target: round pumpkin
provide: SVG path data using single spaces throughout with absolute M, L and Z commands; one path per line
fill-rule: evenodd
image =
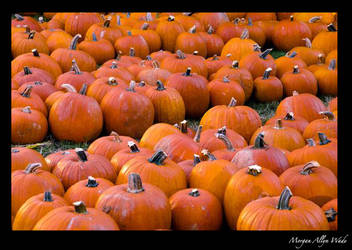
M 39 163 L 41 164 L 41 168 L 42 170 L 51 171 L 51 167 L 47 164 L 43 156 L 37 151 L 33 149 L 26 147 L 12 147 L 11 150 L 11 172 L 18 170 L 25 170 L 28 165 L 32 163 Z

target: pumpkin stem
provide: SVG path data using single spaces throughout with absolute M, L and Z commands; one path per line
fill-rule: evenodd
M 83 201 L 76 201 L 78 202 L 74 202 L 73 205 L 76 213 L 83 214 L 87 214 L 88 212 L 86 207 Z
M 294 113 L 292 112 L 288 112 L 284 118 L 284 120 L 293 120 L 291 121 L 295 120 L 294 115 Z
M 118 65 L 116 61 L 112 61 L 110 68 L 113 69 L 119 68 L 118 67 Z
M 268 50 L 267 48 L 264 52 L 260 53 L 259 57 L 263 59 L 266 59 L 267 55 L 274 49 L 270 48 Z
M 238 17 L 234 19 L 233 23 L 236 25 L 240 22 L 241 19 Z
M 43 83 L 39 81 L 35 81 L 34 84 L 35 85 L 43 85 Z
M 193 139 L 196 143 L 199 143 L 200 141 L 200 137 L 202 130 L 203 125 L 199 125 L 197 128 L 196 133 Z
M 121 19 L 119 15 L 116 15 L 116 22 L 118 26 L 121 26 L 121 23 L 120 19 Z
M 310 146 L 316 146 L 316 145 L 315 141 L 311 138 L 307 138 L 309 139 L 306 139 L 307 145 Z
M 198 154 L 194 154 L 193 165 L 194 166 L 195 166 L 199 163 L 201 162 L 200 156 Z
M 258 44 L 254 44 L 253 47 L 253 51 L 257 52 L 261 52 L 261 48 Z
M 136 82 L 133 80 L 131 80 L 128 88 L 126 89 L 127 91 L 136 92 L 135 90 L 135 86 Z
M 294 21 L 294 16 L 292 14 L 289 18 L 290 21 Z
M 316 168 L 320 166 L 320 164 L 316 161 L 311 161 L 306 164 L 304 166 L 301 172 L 299 173 L 303 175 L 308 175 L 312 173 L 313 172 L 313 168 Z
M 152 19 L 152 15 L 151 12 L 147 12 L 146 15 L 146 21 L 152 21 L 153 17 Z
M 252 26 L 253 25 L 252 18 L 248 17 L 247 20 L 248 18 L 248 26 Z
M 294 90 L 292 93 L 292 96 L 295 96 L 299 95 L 298 91 Z
M 306 37 L 306 38 L 301 39 L 305 41 L 305 46 L 308 48 L 312 48 L 312 44 L 309 38 Z
M 318 63 L 316 64 L 324 64 L 325 59 L 324 61 L 324 55 L 320 53 L 319 55 L 318 53 Z
M 293 74 L 296 74 L 300 72 L 298 66 L 299 65 L 295 65 L 293 68 Z
M 274 127 L 276 129 L 282 129 L 283 128 L 282 121 L 281 119 L 277 119 Z
M 33 39 L 35 34 L 35 31 L 31 31 L 28 36 L 28 39 Z
M 159 62 L 156 60 L 155 59 L 152 63 L 153 70 L 154 69 L 159 69 L 160 67 Z
M 212 61 L 219 60 L 219 56 L 218 58 L 217 54 L 214 54 L 212 58 Z
M 224 76 L 223 79 L 224 84 L 225 83 L 229 83 L 230 81 L 228 74 L 227 76 Z
M 86 154 L 84 150 L 85 149 L 79 148 L 75 148 L 75 151 L 78 156 L 80 160 L 81 161 L 83 162 L 88 161 L 87 155 Z
M 218 159 L 206 149 L 203 149 L 201 152 L 203 155 L 208 157 L 208 160 L 213 161 Z
M 244 29 L 241 34 L 240 39 L 244 40 L 242 39 L 248 39 L 249 37 L 249 33 L 248 29 Z
M 294 51 L 290 53 L 288 51 L 285 56 L 291 58 L 295 57 L 297 54 L 297 53 L 298 52 Z
M 132 36 L 132 32 L 129 30 L 128 29 L 127 34 L 128 36 Z
M 30 97 L 31 92 L 33 87 L 34 86 L 31 85 L 27 86 L 23 92 L 22 91 L 21 96 L 26 97 Z
M 95 42 L 98 41 L 96 35 L 94 31 L 92 34 L 92 38 L 94 42 L 95 40 Z
M 39 52 L 38 53 L 37 49 L 32 49 L 33 56 L 38 57 L 40 57 Z
M 280 210 L 289 210 L 292 208 L 289 205 L 289 201 L 292 196 L 293 196 L 291 191 L 289 187 L 287 185 L 282 192 L 280 196 L 278 204 L 276 208 Z
M 254 145 L 253 149 L 254 148 L 261 149 L 261 148 L 265 148 L 266 144 L 264 141 L 264 133 L 262 132 L 260 133 L 259 133 L 255 140 Z
M 140 175 L 136 173 L 130 173 L 128 177 L 128 185 L 127 192 L 132 193 L 139 193 L 144 191 L 143 184 L 142 186 L 142 181 Z
M 188 67 L 186 71 L 183 75 L 184 76 L 191 76 L 191 67 Z
M 171 15 L 169 15 L 168 19 L 166 20 L 170 22 L 175 20 L 175 17 Z
M 67 90 L 67 92 L 77 93 L 77 91 L 74 86 L 73 86 L 69 84 L 63 84 L 62 83 L 61 88 L 63 88 Z
M 88 180 L 86 186 L 87 187 L 97 187 L 98 185 L 98 184 L 95 178 L 91 176 L 88 176 Z
M 239 62 L 236 60 L 235 59 L 232 63 L 232 68 L 238 69 L 239 65 Z
M 183 133 L 187 133 L 188 129 L 188 127 L 187 120 L 184 120 L 180 122 L 181 126 L 180 127 L 180 131 Z
M 261 79 L 265 80 L 269 78 L 270 74 L 270 72 L 273 70 L 271 69 L 273 68 L 269 67 L 264 71 L 263 78 Z
M 333 60 L 330 60 L 328 68 L 330 70 L 335 70 L 336 68 L 336 59 L 331 59 Z
M 190 193 L 189 191 L 189 195 L 193 197 L 197 197 L 200 196 L 199 190 L 197 189 L 192 189 Z
M 147 30 L 149 28 L 149 24 L 148 23 L 144 23 L 141 28 L 143 30 Z
M 110 18 L 107 18 L 104 22 L 103 26 L 107 28 L 108 26 L 109 28 L 111 20 L 111 16 L 109 16 Z
M 20 152 L 20 150 L 13 148 L 11 149 L 11 153 L 16 153 Z
M 31 113 L 31 109 L 30 106 L 27 106 L 23 108 L 22 111 L 22 112 L 27 113 Z
M 132 46 L 129 51 L 129 56 L 134 57 L 135 57 L 135 50 Z
M 193 34 L 196 33 L 196 25 L 193 25 L 189 30 L 188 32 Z
M 153 163 L 157 165 L 163 165 L 166 158 L 167 158 L 167 154 L 163 151 L 162 150 L 158 150 L 157 152 L 153 154 L 151 158 L 150 158 L 147 160 L 151 163 Z
M 177 50 L 176 53 L 177 58 L 180 59 L 185 59 L 186 58 L 184 53 L 180 50 Z
M 69 49 L 74 50 L 76 50 L 77 44 L 79 39 L 82 37 L 81 34 L 76 34 L 73 38 L 70 45 Z
M 315 16 L 311 18 L 310 18 L 308 22 L 309 23 L 314 23 L 322 19 L 321 18 L 320 16 Z
M 324 133 L 318 132 L 319 141 L 320 141 L 319 145 L 325 145 L 331 142 Z
M 209 27 L 207 31 L 208 34 L 213 34 L 214 33 L 214 29 L 211 24 L 210 26 L 209 24 Z
M 322 111 L 318 113 L 326 117 L 327 118 L 329 118 L 327 119 L 332 121 L 335 120 L 334 114 L 332 112 L 328 111 Z
M 232 97 L 230 102 L 228 106 L 229 107 L 235 107 L 237 103 L 236 99 L 233 97 Z
M 161 91 L 165 90 L 166 89 L 163 84 L 160 80 L 157 80 L 157 86 L 156 90 Z
M 117 133 L 114 131 L 113 130 L 110 134 L 110 136 L 113 136 L 113 141 L 120 143 L 122 142 L 121 138 L 119 137 L 118 133 Z
M 250 165 L 252 166 L 248 166 L 248 170 L 247 173 L 251 175 L 256 176 L 262 173 L 262 168 L 258 165 Z
M 45 191 L 44 194 L 44 199 L 42 199 L 46 202 L 52 202 L 53 201 L 51 192 L 49 191 Z
M 128 146 L 130 149 L 131 153 L 135 153 L 140 152 L 140 150 L 136 144 L 137 143 L 135 143 L 132 141 L 128 141 Z
M 15 18 L 19 21 L 23 21 L 24 20 L 23 16 L 22 16 L 18 14 L 14 14 Z
M 334 27 L 333 23 L 330 23 L 327 27 L 328 31 L 332 32 L 336 32 L 337 30 L 335 26 Z
M 28 164 L 24 171 L 27 174 L 33 173 L 37 171 L 38 169 L 42 167 L 42 164 L 40 163 L 32 163 Z
M 336 217 L 338 213 L 337 212 L 334 208 L 330 208 L 329 210 L 324 211 L 324 213 L 328 221 L 328 222 L 332 222 L 336 220 Z
M 235 148 L 234 148 L 232 143 L 226 135 L 217 133 L 216 132 L 215 136 L 222 141 L 223 141 L 228 151 L 233 151 L 231 152 L 235 151 Z
M 79 92 L 79 94 L 84 95 L 86 95 L 87 90 L 88 86 L 86 83 L 84 83 L 81 88 Z
M 109 77 L 108 82 L 109 85 L 114 86 L 118 85 L 118 83 L 114 77 Z
M 32 74 L 32 73 L 29 67 L 28 66 L 24 66 L 23 71 L 24 69 L 24 74 L 27 75 Z
M 143 87 L 146 85 L 145 82 L 146 81 L 140 81 L 138 84 L 138 86 Z
M 77 75 L 78 74 L 82 74 L 77 63 L 75 59 L 73 59 L 72 62 L 72 69 L 75 73 Z
M 217 134 L 221 134 L 226 135 L 226 128 L 227 130 L 226 126 L 222 126 L 224 127 L 218 129 L 217 132 Z

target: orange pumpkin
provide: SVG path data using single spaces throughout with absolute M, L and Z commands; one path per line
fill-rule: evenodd
M 266 102 L 279 101 L 282 99 L 283 95 L 283 85 L 279 78 L 275 76 L 270 76 L 270 74 L 272 70 L 273 69 L 269 67 L 264 71 L 263 76 L 258 77 L 254 79 L 254 85 L 253 94 L 256 99 L 257 100 L 261 102 Z
M 11 172 L 18 170 L 25 170 L 28 165 L 32 163 L 39 163 L 41 164 L 41 168 L 42 170 L 51 171 L 51 167 L 47 164 L 43 156 L 37 151 L 33 149 L 25 147 L 12 147 L 11 150 Z
M 323 118 L 314 120 L 307 125 L 303 133 L 304 140 L 305 139 L 313 138 L 315 140 L 319 139 L 318 138 L 318 132 L 324 133 L 327 137 L 332 138 L 337 138 L 338 129 L 337 125 L 337 121 L 334 115 L 331 111 L 324 111 L 319 113 L 323 116 Z
M 180 133 L 179 129 L 174 126 L 171 125 L 166 123 L 156 123 L 149 127 L 144 133 L 140 140 L 140 144 L 139 145 L 144 148 L 147 148 L 152 150 L 159 140 L 167 136 L 168 135 L 176 133 Z
M 337 198 L 335 198 L 326 203 L 321 207 L 324 211 L 326 217 L 329 223 L 330 230 L 332 230 L 336 231 L 338 228 L 338 205 Z

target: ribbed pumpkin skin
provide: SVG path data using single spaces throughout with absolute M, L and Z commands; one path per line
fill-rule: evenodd
M 315 96 L 318 92 L 318 85 L 317 80 L 314 75 L 314 74 L 309 71 L 309 70 L 302 68 L 304 69 L 298 69 L 298 73 L 288 71 L 284 73 L 280 79 L 283 85 L 284 89 L 285 96 L 291 96 L 293 93 L 293 91 L 297 91 L 299 93 L 309 93 Z
M 243 105 L 245 101 L 245 93 L 242 87 L 239 82 L 233 80 L 228 82 L 218 79 L 214 79 L 207 84 L 210 96 L 210 105 L 213 106 L 220 105 L 224 105 L 228 104 L 231 100 L 232 96 L 233 97 L 238 101 L 238 105 Z
M 303 137 L 306 139 L 312 138 L 315 140 L 319 139 L 318 138 L 318 132 L 324 133 L 328 138 L 338 138 L 338 126 L 337 121 L 336 119 L 332 120 L 324 119 L 325 118 L 321 119 L 318 119 L 313 121 L 307 125 L 303 133 Z
M 59 48 L 68 48 L 73 38 L 70 34 L 64 31 L 64 30 L 59 29 L 54 31 L 48 36 L 46 41 L 49 48 L 51 54 L 54 50 L 55 50 Z
M 307 120 L 299 116 L 294 115 L 294 120 L 291 120 L 285 119 L 286 115 L 274 115 L 273 117 L 266 121 L 265 125 L 273 125 L 276 123 L 277 119 L 281 119 L 283 127 L 289 127 L 293 128 L 297 130 L 303 135 L 304 130 L 307 126 L 309 123 Z
M 15 74 L 11 79 L 13 81 L 20 87 L 22 85 L 27 82 L 32 82 L 36 81 L 45 82 L 53 85 L 55 82 L 55 80 L 51 74 L 47 71 L 43 69 L 33 67 L 29 67 L 29 69 L 31 72 L 31 74 L 26 74 L 23 70 Z
M 264 168 L 261 169 L 261 173 L 255 176 L 249 173 L 248 172 L 248 168 L 242 168 L 235 173 L 229 180 L 224 193 L 224 202 L 223 202 L 226 219 L 228 225 L 232 230 L 236 230 L 236 226 L 239 215 L 243 208 L 250 202 L 257 199 L 268 196 L 276 196 L 280 194 L 283 187 L 281 182 L 277 175 L 272 172 L 271 170 Z
M 94 24 L 98 23 L 102 21 L 101 18 L 98 13 L 72 13 L 72 14 L 68 16 L 65 20 L 65 31 L 73 36 L 77 34 L 81 34 L 82 36 L 83 37 L 79 40 L 81 41 L 85 39 L 85 35 L 90 26 Z
M 176 21 L 170 21 L 164 20 L 166 21 L 160 21 L 157 26 L 155 31 L 158 33 L 161 39 L 162 49 L 165 50 L 169 51 L 174 52 L 175 50 L 176 39 L 179 34 L 185 31 L 185 30 L 181 24 Z
M 189 188 L 187 189 L 181 190 L 172 195 L 169 199 L 170 204 L 172 213 L 172 228 L 175 230 L 219 230 L 222 224 L 222 206 L 219 200 L 211 193 L 205 190 L 201 189 L 197 189 L 200 196 L 194 197 L 188 194 L 194 189 Z
M 327 55 L 332 51 L 336 49 L 337 49 L 338 38 L 338 34 L 337 32 L 323 31 L 316 35 L 314 39 L 312 41 L 312 47 L 313 49 L 317 49 L 322 51 Z
M 115 50 L 118 51 L 122 51 L 123 56 L 124 55 L 128 55 L 131 47 L 135 48 L 135 56 L 145 59 L 148 54 L 149 56 L 150 50 L 147 41 L 144 39 L 142 35 L 126 35 L 128 36 L 123 36 L 119 38 L 117 38 L 114 44 Z
M 339 199 L 335 198 L 324 204 L 321 208 L 322 208 L 324 212 L 332 208 L 337 212 L 338 212 L 338 200 Z M 329 221 L 329 224 L 330 230 L 336 231 L 338 228 L 338 214 L 336 214 L 336 216 L 334 220 L 333 221 Z
M 338 94 L 338 71 L 337 69 L 321 68 L 314 72 L 314 75 L 317 80 L 319 91 L 320 94 L 327 95 L 337 96 Z
M 54 152 L 48 155 L 44 158 L 46 163 L 51 171 L 52 171 L 60 160 L 69 155 L 75 154 L 75 149 L 69 149 L 67 150 L 60 150 L 56 152 Z
M 192 51 L 198 51 L 198 54 L 203 57 L 207 57 L 207 48 L 206 44 L 201 36 L 197 33 L 191 33 L 187 31 L 179 34 L 176 39 L 175 44 L 175 50 L 180 50 L 184 52 L 184 53 L 191 54 L 194 52 Z
M 305 68 L 307 68 L 307 64 L 299 57 L 298 56 L 290 57 L 286 56 L 282 56 L 276 59 L 275 58 L 276 69 L 277 67 L 276 76 L 281 79 L 284 73 L 289 72 L 287 71 L 292 71 L 293 68 L 296 64 L 300 69 Z
M 115 56 L 115 49 L 113 45 L 109 40 L 104 39 L 100 39 L 97 41 L 91 41 L 85 40 L 81 42 L 78 46 L 78 49 L 84 51 L 92 56 L 95 60 L 98 66 L 102 64 L 106 61 L 114 58 Z
M 226 56 L 227 54 L 231 54 L 230 59 L 239 61 L 245 56 L 248 54 L 253 52 L 253 48 L 257 43 L 251 39 L 242 39 L 238 37 L 235 37 L 226 42 L 222 50 L 221 55 L 222 56 Z
M 27 82 L 23 84 L 17 89 L 19 92 L 23 92 L 26 88 L 26 87 L 30 86 L 34 87 L 32 89 L 32 93 L 38 94 L 40 98 L 45 102 L 46 98 L 51 94 L 59 90 L 54 86 L 53 85 L 46 82 L 36 81 L 30 81 L 32 82 Z
M 36 223 L 44 216 L 49 212 L 56 208 L 64 206 L 68 206 L 70 204 L 65 199 L 60 196 L 53 194 L 51 194 L 53 200 L 49 202 L 44 200 L 44 195 L 45 194 L 41 193 L 30 198 L 24 203 L 18 211 L 14 220 L 12 227 L 13 230 L 32 230 Z
M 260 57 L 261 52 L 252 52 L 241 58 L 239 62 L 239 67 L 242 68 L 246 68 L 251 74 L 254 80 L 255 79 L 263 75 L 265 71 L 268 67 L 272 68 L 272 75 L 276 75 L 276 66 L 274 58 L 269 54 L 264 58 Z
M 255 79 L 254 82 L 253 94 L 258 101 L 261 102 L 267 102 L 278 101 L 282 100 L 284 93 L 282 82 L 281 83 L 280 79 L 275 76 L 269 76 L 268 79 L 264 79 L 260 76 Z
M 32 110 L 36 110 L 40 112 L 46 117 L 47 117 L 48 113 L 48 111 L 44 102 L 40 97 L 38 94 L 32 92 L 32 90 L 28 90 L 31 91 L 27 94 L 26 95 L 27 90 L 21 92 L 17 90 L 11 90 L 11 108 L 23 108 L 29 105 Z M 30 86 L 27 88 L 31 88 Z
M 144 191 L 136 194 L 127 192 L 128 184 L 116 185 L 108 189 L 103 193 L 101 194 L 96 203 L 96 209 L 103 211 L 109 211 L 108 213 L 118 224 L 121 230 L 142 230 L 165 229 L 170 229 L 171 225 L 171 211 L 168 199 L 161 189 L 151 184 L 144 182 L 143 185 Z
M 85 214 L 76 213 L 73 206 L 64 206 L 55 209 L 46 214 L 43 218 L 38 221 L 32 230 L 38 231 L 39 230 L 77 230 L 81 231 L 108 230 L 112 230 L 114 231 L 119 230 L 119 227 L 113 219 L 113 218 L 105 213 L 94 208 L 87 208 L 87 213 Z
M 276 207 L 280 196 L 275 197 L 266 197 L 251 202 L 242 210 L 239 216 L 237 224 L 237 230 L 329 230 L 329 225 L 321 208 L 314 203 L 298 196 L 293 196 L 288 203 L 292 210 L 278 210 Z
M 23 170 L 31 163 L 37 163 L 37 162 L 42 164 L 42 168 L 40 169 L 44 170 L 51 171 L 51 170 L 50 166 L 48 166 L 43 156 L 37 151 L 36 150 L 24 147 L 12 147 L 11 150 L 11 172 L 15 171 L 16 170 Z
M 30 37 L 29 39 L 30 33 L 26 33 L 17 32 L 12 36 L 11 45 L 11 50 L 13 58 L 15 58 L 20 55 L 26 53 L 28 53 L 32 51 L 32 49 L 36 49 L 40 53 L 49 54 L 49 49 L 46 42 L 44 37 L 39 33 L 35 33 L 33 32 L 30 34 L 34 34 L 31 39 Z
M 110 83 L 109 81 L 109 77 L 101 77 L 92 82 L 89 86 L 87 90 L 87 96 L 90 96 L 97 100 L 98 103 L 100 104 L 103 98 L 108 92 L 116 87 L 119 88 L 124 88 L 124 89 L 128 88 L 128 87 L 127 83 L 123 80 L 115 77 L 116 83 Z
M 140 146 L 146 148 L 153 150 L 155 145 L 157 144 L 159 140 L 160 140 L 168 135 L 176 133 L 180 133 L 180 130 L 176 128 L 176 127 L 166 123 L 155 123 L 146 130 L 141 138 L 140 142 Z
M 55 87 L 61 90 L 65 90 L 64 89 L 63 87 L 60 87 L 64 84 L 69 84 L 76 88 L 77 92 L 78 91 L 82 88 L 83 84 L 88 84 L 88 88 L 96 79 L 92 73 L 86 71 L 82 71 L 78 74 L 73 71 L 69 71 L 64 73 L 59 76 L 58 77 L 55 83 Z

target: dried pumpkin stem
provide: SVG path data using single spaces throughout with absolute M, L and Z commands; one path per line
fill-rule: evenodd
M 307 138 L 309 139 L 306 139 L 307 145 L 310 146 L 316 146 L 316 145 L 315 141 L 311 138 Z
M 189 30 L 188 32 L 193 34 L 196 33 L 196 25 L 193 25 Z
M 28 164 L 24 171 L 27 174 L 33 173 L 37 171 L 38 169 L 42 167 L 42 164 L 40 163 L 30 163 L 32 164 Z
M 259 57 L 263 59 L 267 59 L 266 58 L 273 49 L 271 48 L 267 49 L 263 52 L 261 53 L 260 53 Z
M 33 56 L 38 57 L 40 57 L 39 52 L 38 53 L 37 49 L 32 49 Z
M 200 138 L 203 126 L 201 125 L 200 124 L 197 128 L 196 133 L 193 139 L 196 143 L 199 143 L 200 142 Z
M 169 15 L 168 19 L 166 20 L 170 22 L 175 20 L 175 17 L 171 15 Z
M 327 27 L 328 31 L 332 32 L 336 32 L 337 30 L 335 26 L 334 27 L 333 23 L 330 23 Z
M 22 16 L 18 14 L 14 14 L 15 18 L 19 21 L 23 21 L 24 20 L 23 16 Z
M 136 82 L 133 80 L 131 80 L 129 86 L 126 90 L 132 92 L 136 92 L 135 89 Z
M 327 119 L 332 121 L 335 120 L 335 116 L 334 116 L 333 112 L 329 111 L 322 111 L 318 113 L 322 115 L 323 115 L 327 118 L 329 118 Z
M 224 84 L 225 83 L 229 83 L 230 81 L 228 74 L 227 76 L 224 76 L 223 79 Z
M 118 65 L 116 61 L 112 61 L 111 64 L 110 68 L 113 69 L 119 68 L 118 67 Z
M 218 159 L 214 156 L 214 155 L 209 152 L 209 150 L 205 149 L 204 149 L 200 152 L 205 156 L 207 156 L 208 160 L 213 161 Z
M 69 84 L 65 84 L 67 83 L 63 84 L 62 83 L 61 88 L 63 88 L 69 92 L 76 93 L 77 93 L 77 91 L 75 87 Z
M 157 83 L 157 87 L 156 90 L 161 91 L 165 90 L 166 89 L 163 83 L 159 80 L 157 80 L 156 85 Z
M 140 150 L 136 144 L 137 143 L 135 143 L 132 141 L 128 141 L 128 146 L 131 152 L 131 153 L 135 153 L 140 152 Z
M 121 143 L 122 141 L 118 134 L 119 133 L 117 133 L 114 131 L 113 130 L 110 134 L 110 136 L 113 136 L 113 140 L 116 142 Z
M 269 66 L 264 72 L 262 80 L 263 79 L 264 80 L 269 79 L 270 74 L 272 70 L 271 66 L 270 68 Z
M 17 149 L 11 149 L 11 153 L 17 153 L 21 151 Z
M 331 59 L 333 60 L 330 60 L 328 68 L 330 70 L 335 70 L 336 68 L 336 59 Z
M 110 26 L 111 18 L 110 19 L 106 19 L 104 22 L 103 26 L 106 27 L 106 28 Z
M 117 86 L 118 84 L 118 83 L 114 77 L 109 77 L 108 82 L 109 85 L 113 86 Z
M 237 100 L 233 97 L 232 97 L 228 106 L 229 107 L 235 107 L 237 103 Z
M 139 193 L 144 191 L 143 184 L 142 186 L 142 181 L 140 175 L 136 173 L 130 173 L 128 177 L 128 185 L 127 192 L 132 193 Z
M 259 133 L 255 140 L 254 144 L 254 148 L 259 148 L 257 149 L 265 148 L 266 144 L 264 141 L 264 135 L 263 133 Z
M 199 163 L 201 162 L 200 156 L 198 154 L 194 154 L 193 162 L 193 166 L 195 166 Z
M 218 129 L 217 132 L 219 134 L 221 134 L 226 135 L 227 129 L 226 125 L 225 127 L 224 125 L 223 127 Z
M 199 190 L 197 189 L 192 189 L 190 193 L 189 191 L 189 195 L 193 197 L 197 197 L 200 196 Z
M 176 53 L 177 59 L 185 59 L 186 58 L 184 53 L 180 50 L 177 50 Z
M 295 51 L 291 52 L 292 53 L 288 52 L 287 52 L 285 56 L 291 58 L 295 57 L 297 54 L 297 52 Z
M 226 135 L 222 134 L 216 133 L 215 136 L 222 141 L 225 145 L 228 151 L 235 151 L 235 148 L 234 148 L 232 143 Z
M 148 23 L 144 23 L 141 28 L 143 30 L 147 30 L 149 28 L 149 24 Z
M 293 73 L 296 74 L 300 72 L 299 69 L 298 65 L 294 65 L 293 69 Z
M 51 192 L 50 191 L 46 191 L 45 193 L 44 191 L 44 197 L 43 201 L 48 202 L 52 202 L 53 201 Z
M 72 62 L 72 69 L 75 73 L 77 75 L 78 74 L 82 74 L 77 63 L 75 59 L 73 59 Z
M 81 88 L 79 92 L 79 94 L 83 95 L 87 95 L 86 94 L 88 88 L 88 84 L 84 83 Z
M 251 175 L 256 176 L 262 173 L 262 168 L 258 165 L 250 165 L 252 166 L 248 166 L 248 170 L 247 173 Z
M 88 212 L 86 207 L 83 201 L 76 201 L 78 202 L 74 202 L 73 205 L 76 213 L 83 214 L 87 214 Z
M 338 213 L 334 208 L 330 208 L 329 210 L 324 211 L 324 213 L 328 221 L 328 222 L 332 222 L 336 220 L 336 215 L 337 217 Z
M 160 150 L 158 151 L 152 155 L 152 157 L 147 160 L 151 163 L 153 163 L 157 165 L 163 165 L 166 158 L 167 158 L 167 154 L 164 151 Z
M 314 168 L 316 168 L 320 166 L 320 164 L 316 161 L 311 161 L 304 165 L 304 166 L 300 173 L 300 174 L 304 175 L 308 175 L 312 173 Z
M 319 141 L 320 141 L 319 145 L 325 145 L 331 142 L 324 133 L 318 132 Z
M 78 40 L 82 37 L 81 34 L 76 34 L 73 38 L 70 45 L 69 49 L 74 50 L 76 50 L 77 46 Z
M 22 91 L 21 96 L 26 97 L 30 97 L 31 92 L 33 88 L 33 87 L 34 86 L 30 85 L 28 86 L 27 86 L 23 92 Z
M 79 158 L 79 160 L 83 162 L 88 161 L 87 155 L 86 154 L 84 150 L 85 149 L 79 148 L 75 148 L 75 151 Z
M 97 187 L 99 185 L 94 177 L 90 176 L 88 176 L 88 180 L 86 186 L 87 187 Z
M 292 208 L 289 205 L 290 198 L 293 196 L 291 191 L 289 187 L 287 185 L 282 192 L 280 196 L 278 204 L 276 208 L 280 210 L 289 210 Z
M 36 32 L 35 31 L 31 31 L 28 36 L 28 39 L 33 39 Z
M 214 33 L 214 29 L 211 24 L 210 26 L 209 24 L 209 27 L 207 31 L 208 34 L 213 34 Z
M 295 120 L 294 115 L 294 113 L 292 112 L 288 112 L 284 118 L 282 119 L 287 120 L 291 120 L 291 121 Z
M 24 69 L 24 74 L 27 75 L 32 74 L 32 73 L 29 67 L 28 66 L 24 66 L 23 71 Z
M 320 16 L 315 16 L 311 18 L 310 18 L 308 22 L 309 23 L 314 23 L 322 19 L 321 18 Z
M 236 60 L 235 59 L 232 63 L 232 68 L 237 69 L 238 69 L 239 65 L 239 62 Z
M 305 41 L 305 46 L 308 48 L 312 48 L 312 44 L 309 38 L 306 37 L 306 38 L 301 39 Z
M 191 69 L 189 66 L 186 71 L 183 75 L 184 76 L 191 76 Z
M 188 124 L 187 120 L 184 120 L 180 122 L 180 131 L 183 133 L 187 133 L 188 131 Z
M 134 57 L 135 57 L 135 50 L 132 46 L 129 51 L 129 56 Z
M 160 67 L 159 62 L 157 60 L 153 60 L 152 65 L 153 69 L 159 69 Z
M 31 112 L 32 114 L 30 106 L 27 106 L 23 108 L 22 111 L 22 112 L 30 114 Z
M 242 39 L 248 39 L 249 37 L 249 33 L 248 29 L 244 29 L 241 34 L 240 39 L 244 40 Z

